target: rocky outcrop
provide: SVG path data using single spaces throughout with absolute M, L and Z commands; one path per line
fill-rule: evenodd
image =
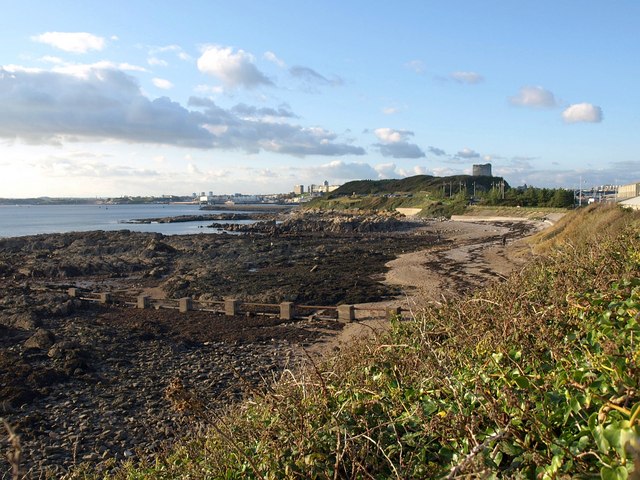
M 325 212 L 310 211 L 306 212 L 298 212 L 282 217 L 280 221 L 273 220 L 258 222 L 250 224 L 224 224 L 222 228 L 230 231 L 248 233 L 258 233 L 270 235 L 317 234 L 347 235 L 355 233 L 373 233 L 406 231 L 422 224 L 419 220 L 409 221 L 394 213 L 381 213 L 349 214 L 334 212 Z M 215 224 L 210 227 L 221 228 L 220 224 Z

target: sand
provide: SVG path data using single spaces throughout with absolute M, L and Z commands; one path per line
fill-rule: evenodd
M 409 317 L 430 303 L 448 300 L 471 292 L 477 288 L 505 278 L 513 272 L 523 267 L 532 254 L 524 238 L 549 226 L 551 222 L 499 217 L 483 218 L 473 222 L 473 217 L 467 217 L 463 220 L 436 222 L 424 227 L 439 235 L 440 241 L 437 245 L 424 250 L 403 254 L 386 264 L 388 268 L 383 283 L 401 287 L 404 294 L 388 301 L 356 305 L 357 309 L 399 307 L 409 311 L 402 314 Z M 309 347 L 309 354 L 315 358 L 327 356 L 355 340 L 373 341 L 374 337 L 388 329 L 389 325 L 387 319 L 364 319 L 347 324 L 345 328 L 327 341 Z M 359 315 L 366 316 L 366 311 L 358 310 Z

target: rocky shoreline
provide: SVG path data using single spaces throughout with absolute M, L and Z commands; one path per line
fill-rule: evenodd
M 105 469 L 126 458 L 140 459 L 167 446 L 174 440 L 206 426 L 205 419 L 191 411 L 189 401 L 220 407 L 266 387 L 286 367 L 294 368 L 305 358 L 304 349 L 334 335 L 343 327 L 335 321 L 313 317 L 288 323 L 266 316 L 223 317 L 211 313 L 91 306 L 69 297 L 65 290 L 71 286 L 101 291 L 125 292 L 132 296 L 146 291 L 172 299 L 187 295 L 206 301 L 231 295 L 245 301 L 276 303 L 284 300 L 324 305 L 380 300 L 397 294 L 393 288 L 380 283 L 386 262 L 403 252 L 427 247 L 437 241 L 420 223 L 406 223 L 392 215 L 375 217 L 315 214 L 307 218 L 296 215 L 268 222 L 278 227 L 275 233 L 259 227 L 243 235 L 213 234 L 170 236 L 125 231 L 72 233 L 0 239 L 0 285 L 4 294 L 0 302 L 0 414 L 20 437 L 22 453 L 20 468 L 26 478 L 59 477 L 70 468 L 84 462 Z M 9 472 L 11 467 L 4 456 L 0 461 L 0 472 Z M 11 449 L 5 434 L 0 441 L 4 451 Z
M 0 415 L 19 436 L 22 455 L 20 466 L 24 478 L 56 478 L 83 463 L 108 471 L 124 459 L 140 460 L 167 447 L 173 442 L 207 426 L 207 417 L 197 405 L 217 409 L 263 390 L 286 368 L 294 369 L 308 358 L 306 352 L 324 344 L 333 347 L 344 326 L 336 321 L 313 316 L 290 323 L 266 316 L 223 317 L 214 313 L 108 307 L 84 303 L 67 295 L 68 287 L 135 296 L 144 293 L 160 299 L 191 296 L 198 300 L 218 300 L 228 297 L 259 303 L 295 302 L 310 305 L 393 301 L 405 288 L 384 281 L 389 261 L 414 251 L 443 252 L 470 242 L 480 245 L 498 244 L 507 230 L 515 238 L 528 234 L 532 226 L 476 227 L 476 236 L 467 237 L 470 226 L 408 219 L 392 214 L 378 214 L 309 212 L 286 214 L 247 226 L 242 234 L 207 234 L 167 236 L 126 231 L 72 233 L 0 239 L 0 409 Z M 451 260 L 443 256 L 433 268 L 447 268 L 447 279 L 458 278 Z M 4 455 L 0 460 L 0 478 L 9 478 L 11 466 Z M 0 435 L 2 450 L 13 452 L 6 435 Z M 451 288 L 467 289 L 464 278 L 459 278 Z M 436 260 L 424 257 L 425 265 Z

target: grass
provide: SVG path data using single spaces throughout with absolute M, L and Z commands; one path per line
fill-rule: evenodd
M 638 215 L 615 208 L 587 208 L 569 215 L 553 229 L 541 233 L 534 242 L 543 254 L 517 275 L 456 302 L 425 304 L 410 322 L 395 322 L 390 332 L 366 343 L 360 343 L 333 359 L 300 372 L 285 372 L 278 384 L 222 415 L 193 400 L 194 415 L 210 424 L 210 434 L 192 440 L 146 464 L 128 464 L 106 477 L 119 479 L 212 478 L 230 479 L 365 478 L 594 478 L 613 479 L 638 478 L 640 470 L 640 352 L 638 348 L 640 304 L 640 226 Z M 78 469 L 71 478 L 95 478 L 101 475 Z
M 568 209 L 545 207 L 521 207 L 499 206 L 486 206 L 475 205 L 467 207 L 463 215 L 476 216 L 492 216 L 519 217 L 533 219 L 544 219 L 547 215 L 555 213 L 566 213 Z

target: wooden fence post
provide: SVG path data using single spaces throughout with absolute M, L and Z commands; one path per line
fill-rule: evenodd
M 190 297 L 184 297 L 179 299 L 179 309 L 180 313 L 185 313 L 192 310 L 193 305 L 192 302 L 192 298 Z
M 337 307 L 338 313 L 338 320 L 342 323 L 346 323 L 351 322 L 355 320 L 355 309 L 353 305 L 340 305 Z
M 230 298 L 224 300 L 224 311 L 226 316 L 236 316 L 238 313 L 238 308 L 239 304 L 238 300 Z
M 137 308 L 140 309 L 146 309 L 150 307 L 150 297 L 147 295 L 141 295 L 137 297 Z
M 293 320 L 295 313 L 295 307 L 293 303 L 291 302 L 283 302 L 281 303 L 280 304 L 280 319 L 283 320 Z

